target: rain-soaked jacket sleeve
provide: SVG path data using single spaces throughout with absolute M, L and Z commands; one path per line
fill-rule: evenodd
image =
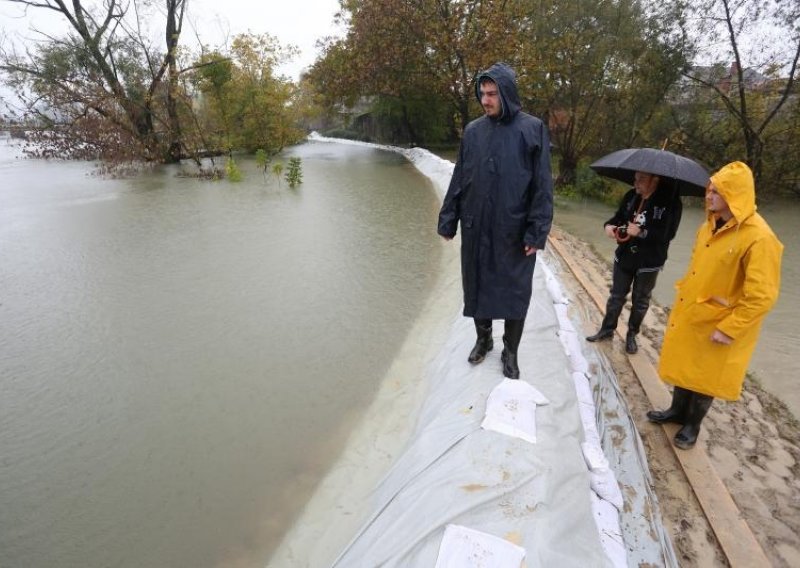
M 463 141 L 462 143 L 452 176 L 439 214 L 438 229 L 438 234 L 444 237 L 451 238 L 455 236 L 457 231 L 457 226 L 460 216 L 460 201 L 462 190 L 462 181 Z
M 550 160 L 550 146 L 548 130 L 544 123 L 539 121 L 540 133 L 540 144 L 535 152 L 533 161 L 534 169 L 531 192 L 531 199 L 527 217 L 528 226 L 524 238 L 524 244 L 540 249 L 544 249 L 551 228 L 553 216 L 553 184 Z
M 614 215 L 604 222 L 603 226 L 611 225 L 616 227 L 622 225 L 627 224 L 629 215 L 629 202 L 632 198 L 634 193 L 634 189 L 631 189 L 623 195 L 623 196 Z
M 717 329 L 735 340 L 745 331 L 763 318 L 777 301 L 780 287 L 780 273 L 782 250 L 782 245 L 775 238 L 761 238 L 754 242 L 741 261 L 744 269 L 744 281 L 741 298 L 735 305 L 730 314 L 717 325 Z

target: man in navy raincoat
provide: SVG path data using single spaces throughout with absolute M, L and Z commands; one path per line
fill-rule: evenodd
M 501 358 L 504 376 L 519 379 L 517 353 L 531 297 L 536 250 L 544 249 L 553 218 L 553 195 L 548 130 L 541 120 L 522 112 L 513 70 L 505 64 L 497 63 L 477 76 L 475 83 L 476 95 L 485 112 L 483 116 L 469 123 L 465 129 L 453 175 L 439 215 L 438 233 L 448 240 L 454 237 L 460 221 L 462 234 L 461 260 L 464 297 L 464 316 L 474 318 L 478 339 L 468 358 L 471 364 L 479 364 L 493 347 L 492 319 L 505 319 L 504 348 Z

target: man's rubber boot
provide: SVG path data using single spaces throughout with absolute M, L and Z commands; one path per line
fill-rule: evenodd
M 503 338 L 504 348 L 501 357 L 503 368 L 503 375 L 508 378 L 517 380 L 520 376 L 520 372 L 517 357 L 518 347 L 520 343 L 525 320 L 519 320 L 505 320 L 505 332 Z
M 636 334 L 629 331 L 626 337 L 626 352 L 629 354 L 634 354 L 638 352 L 638 345 L 636 341 Z
M 595 342 L 600 341 L 611 338 L 614 333 L 614 329 L 601 328 L 596 334 L 586 337 L 586 340 L 590 342 Z
M 695 444 L 700 431 L 700 424 L 710 408 L 713 401 L 713 397 L 693 392 L 688 407 L 685 425 L 677 433 L 674 438 L 674 442 L 675 446 L 681 449 L 691 449 Z
M 468 363 L 475 365 L 481 363 L 485 358 L 488 352 L 493 349 L 492 328 L 492 320 L 482 320 L 474 319 L 477 336 L 475 345 L 470 353 L 468 357 Z
M 638 345 L 636 341 L 636 336 L 639 332 L 642 323 L 646 314 L 649 304 L 650 296 L 649 294 L 643 299 L 636 300 L 640 303 L 631 306 L 631 310 L 628 322 L 628 330 L 626 338 L 626 352 L 630 354 L 634 354 L 638 352 Z
M 621 301 L 615 300 L 611 296 L 607 302 L 606 313 L 601 324 L 599 331 L 593 335 L 585 337 L 588 342 L 595 342 L 605 340 L 613 337 L 624 302 L 624 296 Z
M 649 421 L 660 424 L 663 423 L 670 423 L 685 424 L 688 404 L 692 397 L 692 392 L 680 387 L 674 387 L 671 405 L 667 410 L 654 410 L 648 411 L 646 415 Z

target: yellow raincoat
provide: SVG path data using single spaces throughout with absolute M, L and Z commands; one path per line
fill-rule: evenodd
M 730 208 L 734 216 L 715 232 L 715 217 L 710 213 L 698 230 L 690 264 L 684 278 L 676 282 L 676 297 L 668 322 L 660 357 L 659 374 L 665 382 L 697 392 L 726 400 L 737 400 L 740 396 L 745 374 L 757 341 L 763 319 L 777 300 L 780 284 L 780 269 L 783 246 L 762 217 L 756 212 L 754 182 L 751 171 L 744 163 L 734 162 L 721 169 L 710 179 Z M 711 342 L 710 338 L 715 328 L 733 339 L 732 344 L 726 345 Z

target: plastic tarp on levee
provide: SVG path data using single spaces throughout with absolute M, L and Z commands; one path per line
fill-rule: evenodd
M 338 567 L 567 567 L 678 566 L 659 516 L 641 443 L 608 361 L 585 343 L 561 286 L 559 262 L 546 252 L 539 252 L 534 277 L 534 291 L 519 352 L 521 381 L 511 381 L 501 376 L 502 321 L 494 322 L 494 348 L 483 363 L 473 366 L 465 360 L 476 337 L 472 320 L 456 316 L 445 345 L 426 369 L 427 392 L 407 446 L 372 493 L 362 525 L 331 565 Z M 449 163 L 418 149 L 402 152 L 443 191 Z
M 567 307 L 564 297 L 555 301 L 547 288 L 552 275 L 541 259 L 534 275 L 534 293 L 519 354 L 523 384 L 536 391 L 528 399 L 520 392 L 506 400 L 506 406 L 523 405 L 535 419 L 534 442 L 525 434 L 502 433 L 481 427 L 487 419 L 487 402 L 510 382 L 501 375 L 500 349 L 493 350 L 482 364 L 473 367 L 465 360 L 475 336 L 471 319 L 458 318 L 448 343 L 430 367 L 430 388 L 410 444 L 374 493 L 373 513 L 333 566 L 521 566 L 520 562 L 486 563 L 486 553 L 480 556 L 467 554 L 455 561 L 441 556 L 459 552 L 442 546 L 449 526 L 461 527 L 507 541 L 523 550 L 526 567 L 625 566 L 650 562 L 653 566 L 667 565 L 659 531 L 625 517 L 626 508 L 616 477 L 602 449 L 587 361 L 581 355 L 576 333 L 565 311 L 560 322 L 556 306 Z M 628 524 L 638 531 L 634 551 L 626 547 L 622 526 Z M 502 322 L 495 328 L 495 343 L 501 345 Z M 641 494 L 643 486 L 627 494 Z M 558 294 L 557 282 L 549 285 Z M 628 505 L 627 509 L 645 508 Z

